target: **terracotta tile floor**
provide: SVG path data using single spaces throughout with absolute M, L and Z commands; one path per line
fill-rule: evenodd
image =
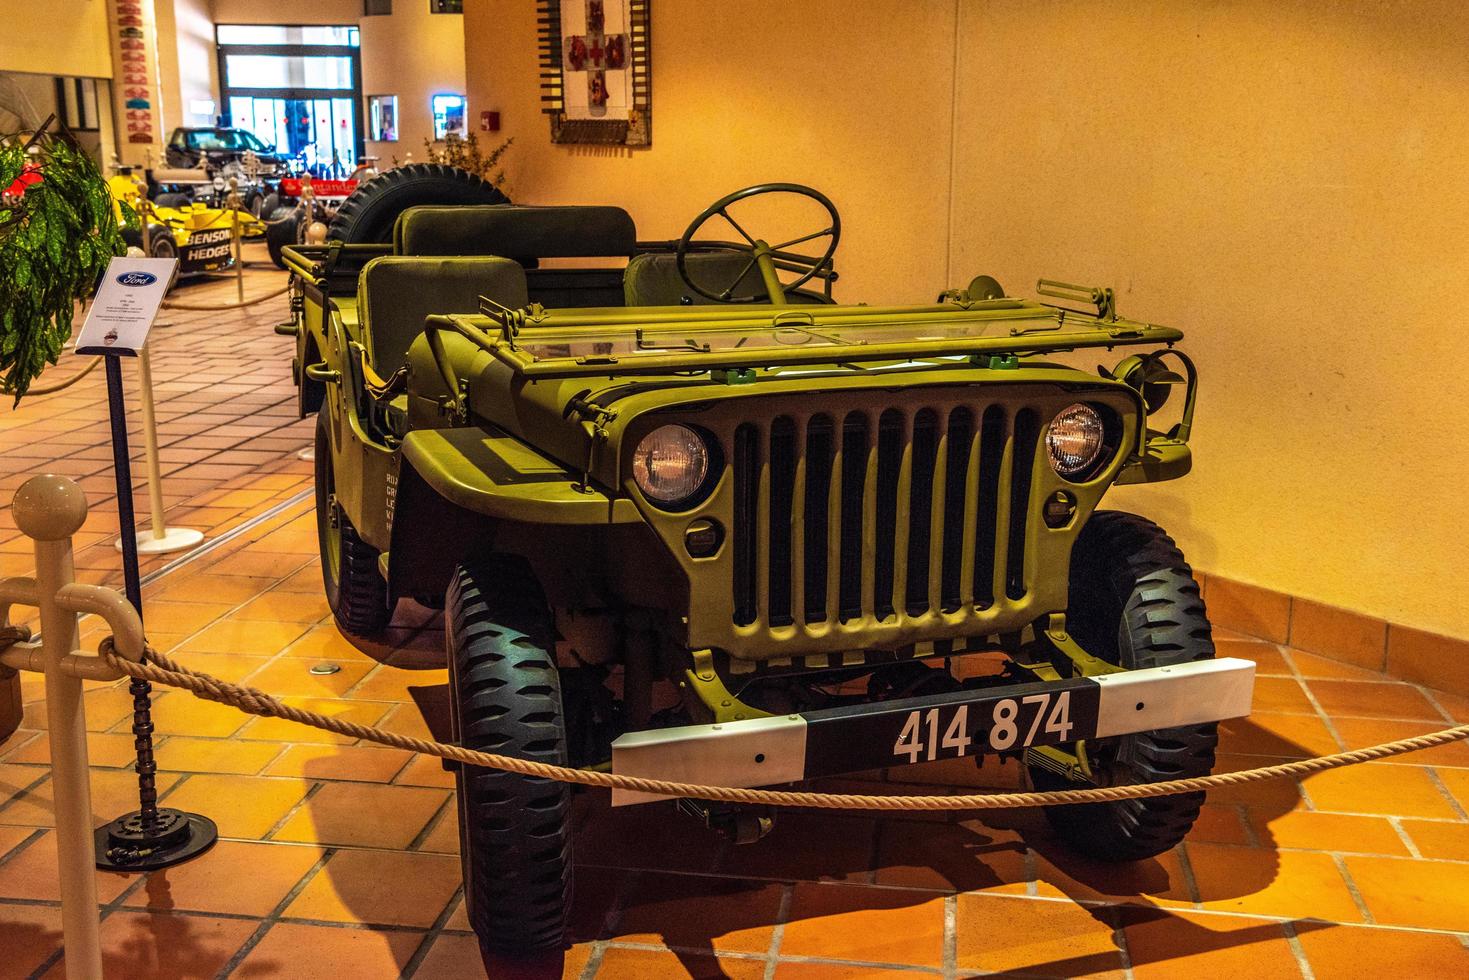
M 741 849 L 722 844 L 665 805 L 612 811 L 601 792 L 576 796 L 580 867 L 571 947 L 536 964 L 491 964 L 494 977 L 727 978 L 758 980 L 919 976 L 1344 977 L 1465 975 L 1469 964 L 1469 747 L 1462 744 L 1367 767 L 1213 793 L 1189 842 L 1159 859 L 1116 868 L 1080 861 L 1059 847 L 1037 812 L 892 816 L 786 814 L 766 842 Z M 451 782 L 436 762 L 161 692 L 157 693 L 158 756 L 165 802 L 213 816 L 225 838 L 205 857 L 143 877 L 98 874 L 109 976 L 123 977 L 472 977 L 484 970 L 462 909 Z M 174 450 L 166 482 L 171 521 L 233 538 L 146 588 L 153 642 L 201 669 L 278 692 L 289 701 L 402 731 L 425 731 L 414 694 L 431 704 L 444 682 L 439 619 L 405 604 L 391 645 L 360 653 L 336 634 L 319 590 L 307 465 L 294 454 L 310 440 L 310 423 L 295 421 L 288 341 L 270 332 L 283 307 L 276 301 L 241 315 L 169 314 L 175 327 L 158 332 L 155 371 L 166 447 Z M 1224 726 L 1220 766 L 1242 768 L 1415 734 L 1469 718 L 1466 702 L 1266 642 L 1221 633 L 1221 653 L 1254 658 L 1262 671 L 1256 715 Z M 62 973 L 54 843 L 40 682 L 25 678 L 26 726 L 0 750 L 0 978 Z M 0 409 L 0 499 L 32 473 L 63 470 L 84 482 L 94 513 L 77 544 L 83 579 L 119 581 L 100 373 L 67 392 Z M 129 700 L 119 685 L 94 685 L 87 697 L 97 821 L 129 808 Z M 890 793 L 1015 786 L 1015 767 L 965 765 L 905 771 Z M 0 575 L 29 573 L 32 560 L 0 500 Z M 190 300 L 231 299 L 231 283 L 187 287 Z M 252 272 L 249 289 L 259 295 L 278 284 L 276 273 Z M 827 782 L 833 791 L 874 789 L 861 778 Z M 324 660 L 342 669 L 324 677 L 308 670 Z

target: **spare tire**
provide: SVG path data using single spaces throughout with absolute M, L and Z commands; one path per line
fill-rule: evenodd
M 297 244 L 299 217 L 296 207 L 282 205 L 268 213 L 265 235 L 268 252 L 273 263 L 279 268 L 286 268 L 281 252 L 283 246 Z
M 387 243 L 391 241 L 394 225 L 400 213 L 409 207 L 421 205 L 485 205 L 510 203 L 509 198 L 488 181 L 465 170 L 440 164 L 409 164 L 385 172 L 360 185 L 341 205 L 328 227 L 327 239 L 347 243 Z

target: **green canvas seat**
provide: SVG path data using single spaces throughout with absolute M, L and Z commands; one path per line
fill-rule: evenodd
M 374 370 L 385 378 L 404 365 L 409 346 L 422 332 L 427 315 L 479 313 L 481 295 L 505 306 L 518 309 L 528 303 L 524 269 L 516 262 L 501 257 L 421 257 L 379 256 L 363 267 L 359 282 L 358 309 L 368 358 Z
M 404 210 L 395 227 L 395 252 L 400 255 L 496 255 L 514 259 L 528 268 L 535 268 L 541 258 L 628 257 L 637 252 L 636 226 L 625 210 L 611 206 L 547 206 L 491 205 L 487 206 L 419 206 Z

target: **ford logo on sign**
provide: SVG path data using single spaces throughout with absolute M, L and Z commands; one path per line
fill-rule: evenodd
M 140 287 L 151 285 L 157 281 L 157 277 L 150 273 L 134 271 L 123 273 L 116 277 L 116 281 L 123 286 Z

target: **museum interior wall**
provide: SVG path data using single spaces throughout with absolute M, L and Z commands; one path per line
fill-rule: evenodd
M 7 71 L 88 77 L 112 77 L 112 63 L 105 0 L 52 0 L 45 5 L 44 16 L 13 16 L 7 9 L 0 35 L 0 67 Z M 58 25 L 66 25 L 67 30 L 58 30 Z
M 1116 287 L 1123 312 L 1185 327 L 1188 351 L 1208 366 L 1193 477 L 1179 484 L 1118 492 L 1111 502 L 1156 515 L 1207 573 L 1435 632 L 1462 635 L 1469 627 L 1462 587 L 1467 518 L 1446 488 L 1462 484 L 1469 468 L 1452 435 L 1465 387 L 1453 366 L 1465 259 L 1468 68 L 1461 57 L 1469 32 L 1456 3 L 1398 3 L 1367 8 L 1326 3 L 1050 3 L 965 0 L 955 3 L 655 4 L 653 27 L 653 147 L 644 149 L 551 146 L 536 101 L 535 5 L 517 0 L 466 0 L 465 24 L 470 112 L 497 108 L 516 143 L 507 164 L 512 198 L 540 203 L 612 201 L 630 209 L 643 237 L 675 236 L 711 199 L 740 186 L 770 179 L 806 182 L 829 193 L 845 219 L 838 296 L 847 300 L 917 302 L 984 272 L 1026 296 L 1040 275 Z
M 434 135 L 431 101 L 433 94 L 464 94 L 465 86 L 463 16 L 430 13 L 428 3 L 396 3 L 392 16 L 360 17 L 364 95 L 397 94 L 399 138 L 396 142 L 377 142 L 367 139 L 366 154 L 380 158 L 380 167 L 417 160 L 426 159 L 424 140 Z

